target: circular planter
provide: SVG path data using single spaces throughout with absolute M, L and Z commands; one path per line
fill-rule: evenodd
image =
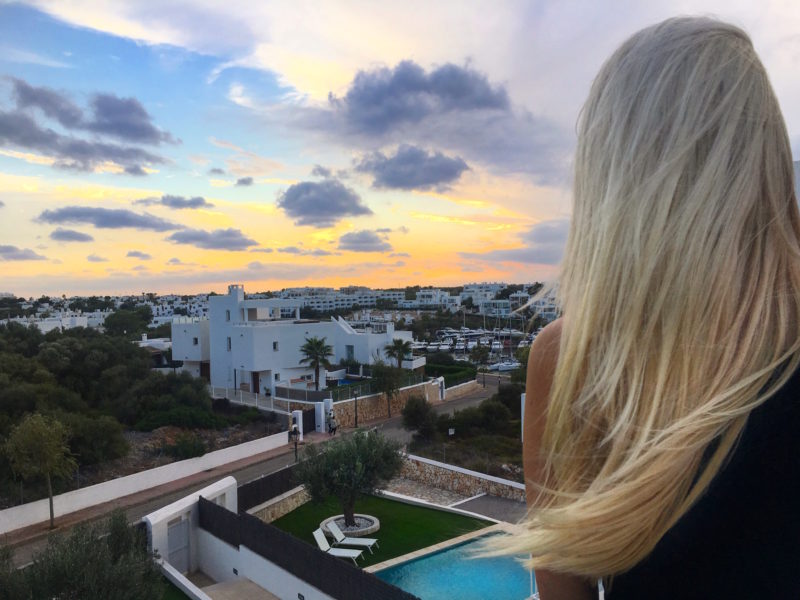
M 349 537 L 362 537 L 367 536 L 376 532 L 380 529 L 380 522 L 378 518 L 370 515 L 355 513 L 354 515 L 357 527 L 355 528 L 346 528 L 344 524 L 344 515 L 342 514 L 327 518 L 321 522 L 320 527 L 325 534 L 332 537 L 326 525 L 331 521 L 335 521 L 344 534 Z

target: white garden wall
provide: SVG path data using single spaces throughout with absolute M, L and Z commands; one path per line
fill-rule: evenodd
M 287 445 L 287 434 L 283 432 L 206 454 L 200 457 L 188 459 L 62 494 L 54 497 L 54 508 L 56 517 L 120 498 L 239 460 Z M 5 533 L 49 520 L 49 507 L 47 498 L 0 511 L 0 534 Z

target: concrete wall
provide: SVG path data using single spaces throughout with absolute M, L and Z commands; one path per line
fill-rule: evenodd
M 477 381 L 471 381 L 445 389 L 445 397 L 448 401 L 460 398 L 483 389 L 481 383 Z
M 525 502 L 525 488 L 524 484 L 480 473 L 452 465 L 413 455 L 406 455 L 400 476 L 420 482 L 430 486 L 448 490 L 470 497 L 483 493 L 491 495 Z
M 171 325 L 172 355 L 174 360 L 189 361 L 195 362 L 206 361 L 210 360 L 210 347 L 209 320 L 196 320 L 187 318 L 182 320 L 174 320 Z M 194 345 L 194 338 L 198 343 Z
M 291 490 L 254 507 L 246 512 L 269 524 L 270 523 L 287 514 L 296 508 L 304 504 L 309 500 L 309 496 L 302 485 Z
M 435 404 L 440 402 L 440 387 L 437 381 L 420 383 L 413 386 L 401 388 L 391 401 L 391 413 L 393 417 L 399 415 L 410 396 L 423 395 L 431 403 Z M 376 419 L 388 417 L 387 401 L 385 395 L 381 394 L 358 397 L 358 417 L 360 425 Z M 355 400 L 350 399 L 334 403 L 333 408 L 335 415 L 340 427 L 355 427 Z
M 113 500 L 254 455 L 287 445 L 287 434 L 284 432 L 209 453 L 199 457 L 173 463 L 149 470 L 58 495 L 54 497 L 54 509 L 57 517 L 66 514 L 105 502 Z M 0 534 L 49 520 L 49 507 L 47 498 L 0 511 Z
M 237 485 L 235 478 L 229 476 L 179 500 L 143 517 L 148 533 L 148 542 L 149 550 L 156 552 L 164 559 L 168 561 L 168 525 L 176 519 L 190 520 L 189 535 L 189 568 L 190 572 L 202 567 L 200 558 L 198 533 L 204 533 L 199 527 L 199 514 L 197 501 L 200 496 L 224 506 L 229 510 L 236 512 L 238 506 Z M 208 575 L 214 576 L 206 571 Z

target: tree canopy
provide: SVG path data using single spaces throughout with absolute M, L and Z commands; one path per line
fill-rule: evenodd
M 373 493 L 384 483 L 396 475 L 403 463 L 399 443 L 389 439 L 374 431 L 366 432 L 358 431 L 346 437 L 337 439 L 322 446 L 315 444 L 305 447 L 302 460 L 296 468 L 296 477 L 304 486 L 313 502 L 322 502 L 332 495 L 340 501 L 347 525 L 354 525 L 354 509 L 356 501 L 362 496 Z
M 412 346 L 410 341 L 405 340 L 398 338 L 394 338 L 392 342 L 385 347 L 385 353 L 388 358 L 396 360 L 398 369 L 402 367 L 402 362 L 406 355 L 410 354 L 412 351 Z

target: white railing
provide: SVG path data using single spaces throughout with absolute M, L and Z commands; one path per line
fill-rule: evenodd
M 276 399 L 280 403 L 285 403 L 286 401 L 282 399 L 242 390 L 238 390 L 231 388 L 209 386 L 210 395 L 214 398 L 225 398 L 232 403 L 241 405 L 254 407 L 258 409 L 286 415 L 291 415 L 290 411 L 275 406 Z

